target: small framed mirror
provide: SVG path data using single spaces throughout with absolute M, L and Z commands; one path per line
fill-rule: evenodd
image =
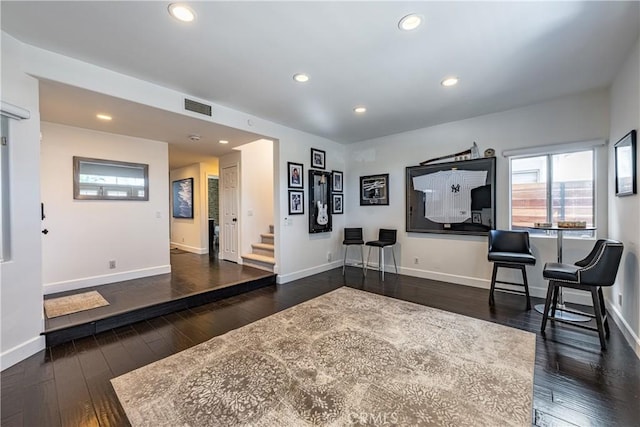
M 309 170 L 309 181 L 310 185 L 309 192 L 309 233 L 331 232 L 332 228 L 332 221 L 330 193 L 331 187 L 331 173 L 317 170 Z
M 83 200 L 128 200 L 149 201 L 149 193 L 148 165 L 110 160 L 88 158 L 73 156 L 73 175 L 74 199 Z

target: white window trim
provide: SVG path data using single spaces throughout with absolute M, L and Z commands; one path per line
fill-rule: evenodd
M 603 146 L 607 144 L 607 140 L 598 139 L 598 140 L 581 141 L 575 142 L 563 143 L 521 148 L 502 151 L 502 156 L 508 158 L 529 157 L 539 155 L 544 155 L 584 151 L 598 147 Z

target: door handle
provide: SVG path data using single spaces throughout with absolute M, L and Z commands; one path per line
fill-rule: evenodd
M 45 235 L 49 233 L 48 229 L 45 229 L 41 231 L 43 235 L 44 233 Z
M 233 222 L 237 222 L 237 218 L 233 218 L 232 220 Z

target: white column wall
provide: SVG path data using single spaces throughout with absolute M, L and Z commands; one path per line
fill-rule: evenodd
M 11 259 L 0 264 L 0 369 L 4 369 L 44 348 L 44 339 L 39 335 L 43 330 L 43 308 L 42 271 L 40 204 L 40 127 L 38 81 L 26 74 L 21 43 L 2 32 L 1 37 L 1 97 L 2 101 L 27 109 L 31 115 L 30 119 L 19 121 L 9 120 L 10 215 Z
M 616 78 L 611 88 L 611 127 L 609 153 L 609 187 L 611 195 L 609 199 L 609 223 L 610 237 L 622 241 L 625 247 L 616 283 L 611 289 L 606 290 L 609 311 L 614 313 L 614 319 L 640 358 L 640 270 L 639 266 L 640 236 L 640 195 L 621 197 L 615 197 L 614 169 L 615 165 L 614 146 L 617 141 L 634 128 L 638 133 L 638 144 L 640 144 L 640 40 L 636 44 Z M 640 147 L 637 147 L 636 165 L 640 166 Z M 619 295 L 622 299 L 622 304 L 619 304 Z

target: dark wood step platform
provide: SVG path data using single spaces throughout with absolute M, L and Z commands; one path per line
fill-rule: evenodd
M 130 324 L 205 304 L 275 284 L 277 276 L 270 272 L 210 258 L 206 255 L 181 253 L 172 255 L 172 273 L 81 289 L 73 291 L 47 295 L 46 299 L 81 293 L 96 290 L 111 304 L 106 306 L 45 320 L 45 328 L 46 346 L 52 346 Z

